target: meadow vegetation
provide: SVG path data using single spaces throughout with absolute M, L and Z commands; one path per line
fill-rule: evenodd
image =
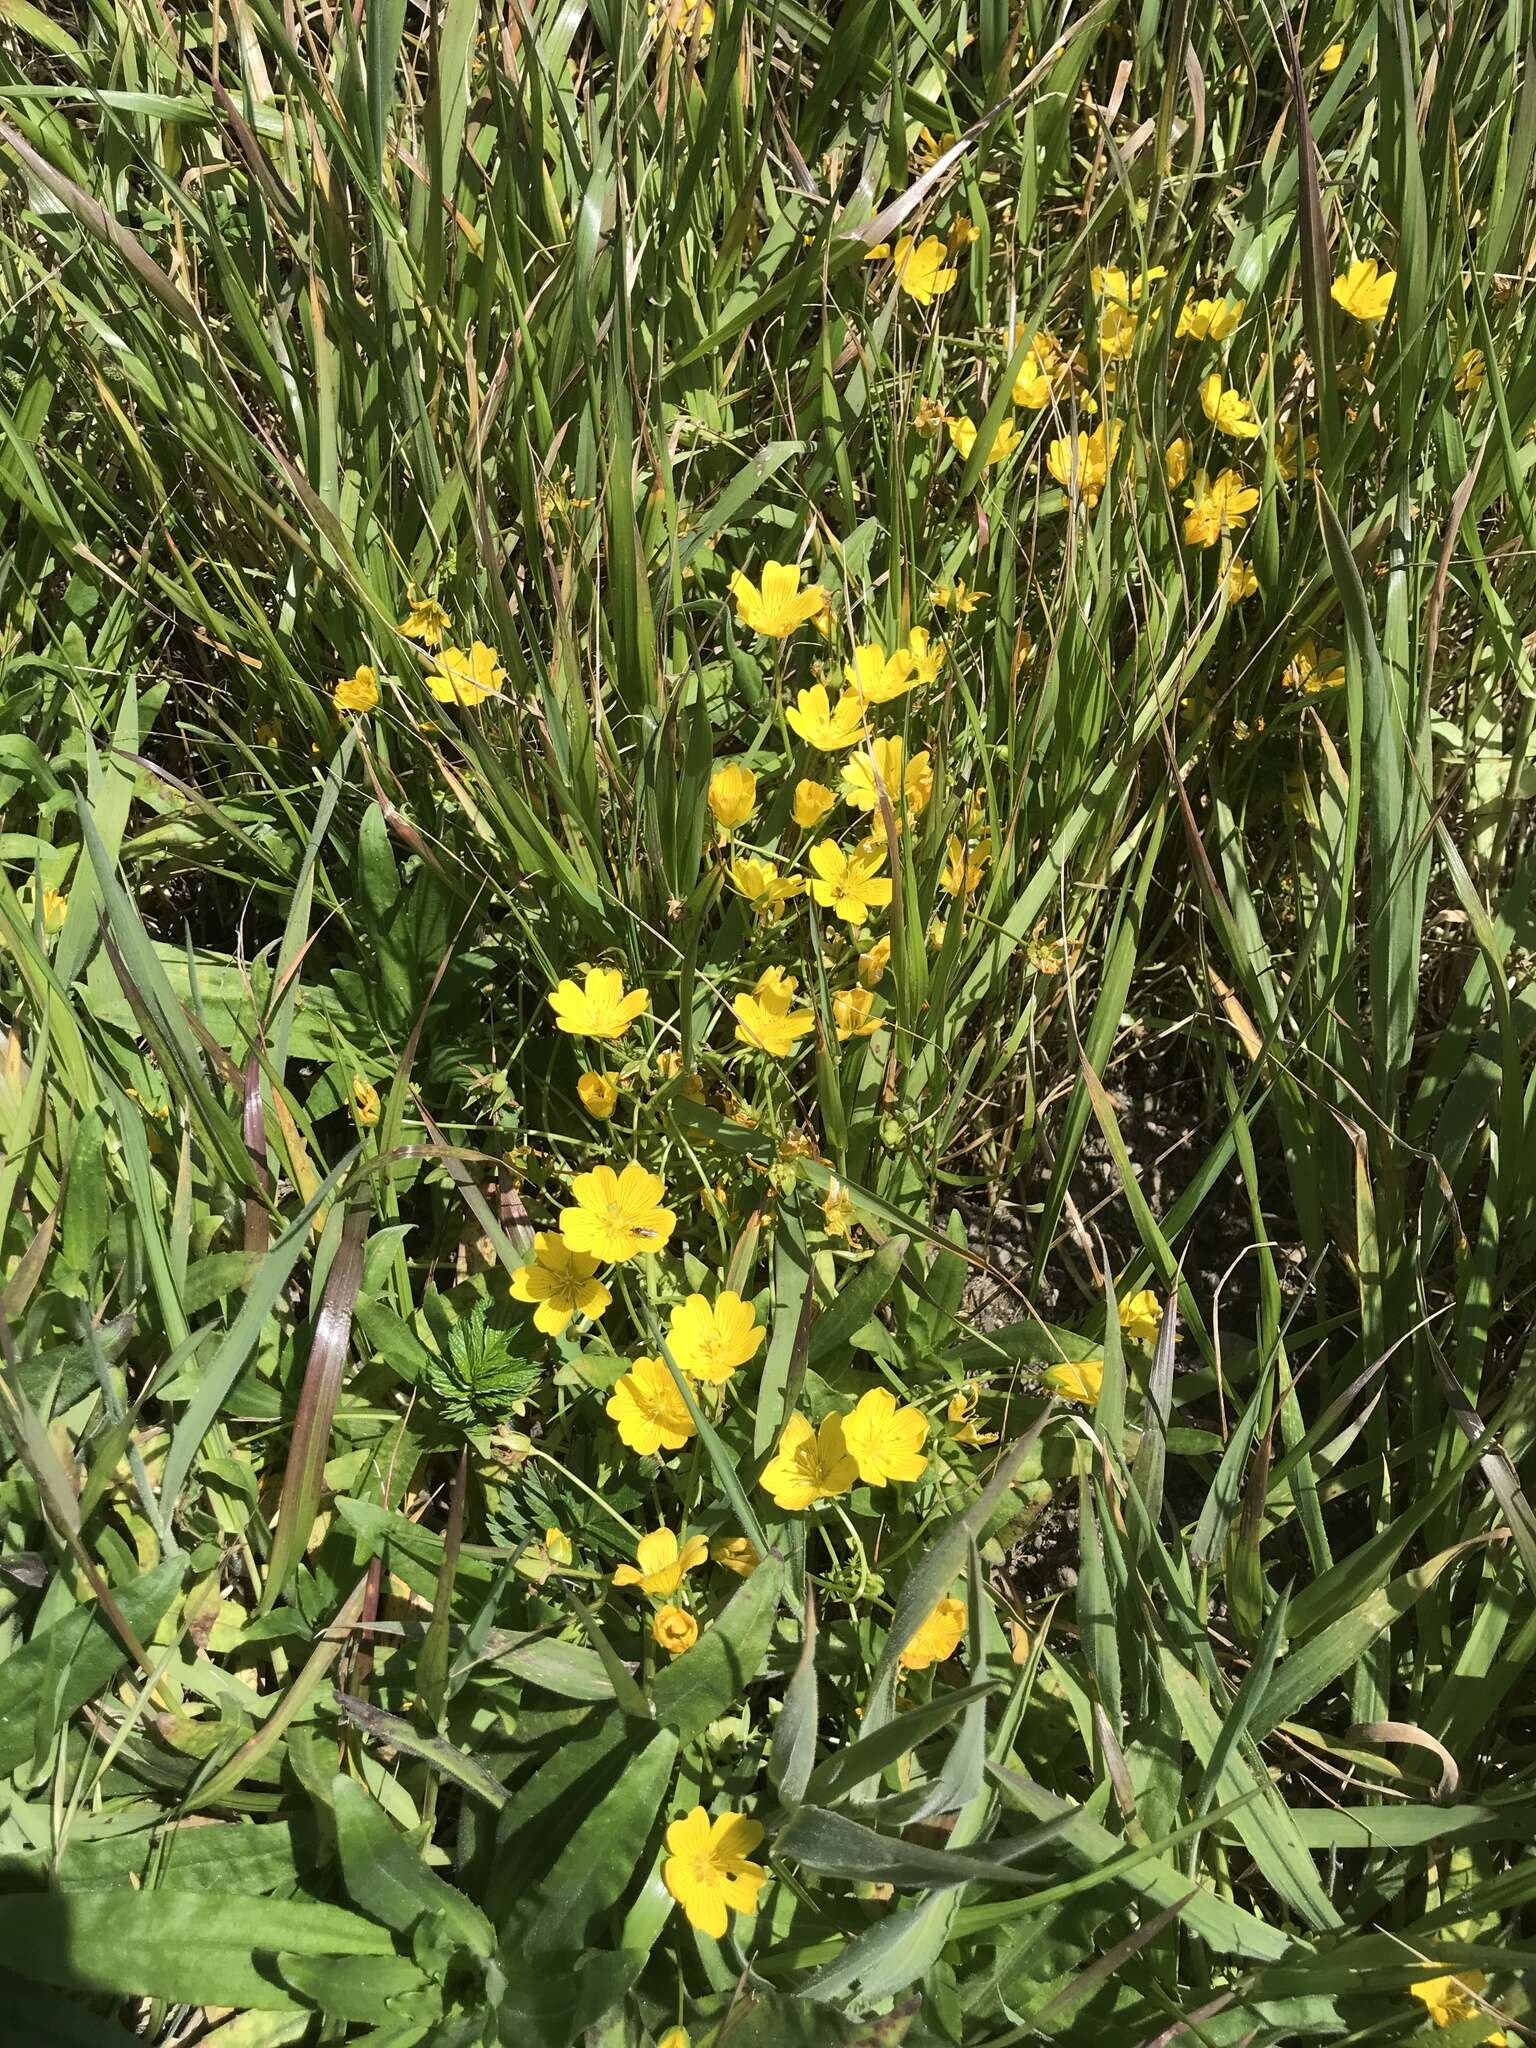
M 1536 97 L 1528 0 L 1326 0 L 1293 13 L 1243 0 L 850 0 L 0 1 L 0 2030 L 20 2043 L 413 2048 L 924 2048 L 1531 2041 L 1536 1753 L 1532 1064 L 1536 354 L 1530 345 Z

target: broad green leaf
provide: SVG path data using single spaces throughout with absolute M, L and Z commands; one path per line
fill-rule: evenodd
M 331 1797 L 338 1851 L 347 1893 L 356 1905 L 400 1934 L 408 1933 L 423 1915 L 441 1917 L 453 1938 L 481 1958 L 492 1954 L 496 1938 L 488 1920 L 466 1896 L 429 1869 L 368 1792 L 352 1778 L 339 1774 L 332 1780 Z
M 503 1938 L 503 1949 L 526 1955 L 582 1948 L 597 1937 L 602 1923 L 642 1873 L 646 1848 L 671 1783 L 679 1740 L 673 1730 L 661 1727 L 630 1759 L 621 1778 L 572 1826 L 573 1816 L 563 1817 L 563 1844 L 552 1866 L 517 1903 Z
M 280 1953 L 321 1957 L 392 1955 L 388 1931 L 337 1907 L 301 1901 L 282 1902 L 224 1893 L 113 1892 L 12 1896 L 0 1901 L 0 1963 L 22 1975 L 77 1991 L 116 1997 L 158 1998 L 196 2005 L 223 2005 L 280 2011 L 301 2003 L 266 1966 Z
M 702 1734 L 712 1721 L 724 1714 L 758 1676 L 770 1643 L 785 1570 L 780 1555 L 771 1551 L 734 1593 L 718 1617 L 702 1629 L 693 1647 L 656 1674 L 651 1686 L 651 1704 L 658 1721 L 685 1743 Z
M 37 1634 L 0 1661 L 0 1775 L 7 1775 L 32 1754 L 35 1732 L 42 1705 L 42 1687 L 49 1687 L 48 1712 L 60 1721 L 108 1687 L 128 1661 L 129 1652 L 89 1595 L 75 1611 Z M 114 1595 L 121 1613 L 141 1643 L 152 1636 L 180 1589 L 188 1567 L 185 1557 L 166 1561 Z

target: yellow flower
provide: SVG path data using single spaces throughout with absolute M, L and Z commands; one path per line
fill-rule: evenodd
M 1424 2004 L 1428 2016 L 1437 2028 L 1451 2027 L 1478 2017 L 1484 2011 L 1478 1997 L 1486 1987 L 1486 1977 L 1480 1970 L 1468 1969 L 1459 1976 L 1443 1975 L 1421 1980 L 1409 1987 L 1412 1996 Z M 1499 2029 L 1482 2034 L 1479 2038 L 1484 2044 L 1495 2044 L 1495 2048 L 1507 2048 L 1507 2036 Z
M 1043 1377 L 1048 1387 L 1063 1399 L 1090 1407 L 1096 1407 L 1101 1392 L 1103 1373 L 1102 1359 L 1091 1359 L 1053 1365 L 1046 1370 Z
M 760 1482 L 778 1507 L 790 1512 L 802 1512 L 819 1500 L 849 1492 L 857 1476 L 857 1469 L 844 1441 L 843 1416 L 834 1413 L 825 1417 L 818 1432 L 804 1416 L 793 1414 L 782 1431 L 776 1452 L 764 1468 Z
M 708 789 L 709 806 L 718 824 L 726 830 L 732 830 L 749 820 L 757 807 L 757 780 L 753 771 L 738 763 L 729 763 L 717 769 L 711 778 Z
M 859 956 L 857 972 L 860 982 L 867 988 L 874 988 L 887 972 L 891 954 L 891 939 L 885 935 L 873 943 L 870 948 Z
M 911 630 L 908 640 L 907 655 L 912 665 L 915 683 L 920 686 L 926 686 L 935 680 L 943 667 L 948 652 L 944 641 L 932 642 L 928 629 L 918 627 Z
M 1039 411 L 1047 406 L 1062 368 L 1060 346 L 1048 332 L 1040 331 L 1030 338 L 1013 385 L 1012 400 L 1015 405 L 1030 411 Z M 1013 336 L 1016 345 L 1021 330 L 1016 328 Z
M 658 2040 L 656 2048 L 691 2048 L 690 2038 L 686 2029 L 680 2025 L 667 2030 Z
M 834 791 L 812 779 L 801 779 L 797 783 L 794 795 L 793 816 L 795 824 L 802 830 L 814 829 L 834 806 L 836 801 Z
M 901 290 L 922 305 L 930 305 L 936 297 L 949 292 L 958 280 L 958 270 L 947 266 L 948 249 L 937 236 L 928 236 L 919 244 L 911 236 L 903 236 L 897 242 L 891 256 L 896 282 Z
M 574 1177 L 570 1185 L 575 1204 L 560 1211 L 560 1229 L 569 1248 L 618 1264 L 639 1255 L 655 1255 L 663 1249 L 675 1228 L 676 1214 L 661 1204 L 666 1191 L 661 1179 L 632 1161 L 617 1173 L 606 1164 Z
M 1128 281 L 1127 272 L 1116 266 L 1095 266 L 1090 272 L 1090 285 L 1093 292 L 1109 301 L 1124 304 L 1139 302 L 1147 285 L 1162 279 L 1167 275 L 1165 266 L 1156 266 Z
M 1226 593 L 1230 602 L 1239 603 L 1258 592 L 1260 587 L 1256 573 L 1248 563 L 1240 558 L 1234 558 L 1229 565 L 1226 576 Z
M 731 1007 L 736 1021 L 735 1040 L 778 1059 L 787 1058 L 793 1051 L 798 1040 L 814 1028 L 814 1016 L 809 1010 L 793 1011 L 791 1006 L 799 985 L 795 978 L 774 967 L 762 973 L 752 993 L 736 998 Z
M 744 1535 L 719 1540 L 710 1549 L 710 1560 L 738 1577 L 745 1578 L 751 1576 L 761 1562 L 760 1556 L 752 1542 Z
M 1026 352 L 1032 354 L 1043 370 L 1054 372 L 1063 367 L 1062 347 L 1058 339 L 1047 330 L 1041 329 L 1030 335 Z M 1016 347 L 1025 335 L 1024 323 L 1016 323 L 1011 333 L 1011 345 Z
M 980 603 L 989 597 L 991 593 L 969 588 L 962 579 L 957 578 L 954 585 L 941 584 L 934 587 L 930 594 L 932 602 L 936 608 L 947 611 L 953 609 L 957 614 L 968 615 L 974 612 Z
M 843 1439 L 862 1482 L 877 1487 L 893 1481 L 915 1481 L 926 1468 L 927 1459 L 921 1449 L 928 1432 L 927 1418 L 912 1405 L 899 1405 L 890 1390 L 882 1387 L 867 1391 L 843 1421 Z
M 1016 423 L 1010 415 L 1001 421 L 983 462 L 984 467 L 994 466 L 1004 460 L 1020 443 L 1021 433 Z M 969 461 L 978 437 L 978 426 L 968 416 L 959 416 L 946 420 L 951 441 L 963 461 Z
M 855 743 L 863 729 L 864 717 L 862 705 L 855 693 L 845 690 L 833 706 L 824 686 L 819 684 L 798 692 L 795 705 L 786 708 L 785 717 L 792 731 L 817 750 L 832 752 L 840 751 Z
M 1169 488 L 1175 490 L 1183 483 L 1189 472 L 1193 452 L 1190 440 L 1185 436 L 1178 436 L 1168 444 L 1165 453 L 1165 470 Z
M 1343 61 L 1346 46 L 1343 41 L 1337 41 L 1326 47 L 1319 61 L 1319 71 L 1326 75 L 1330 74 L 1337 70 Z
M 1083 432 L 1051 441 L 1047 453 L 1047 469 L 1054 480 L 1065 490 L 1077 493 L 1090 511 L 1097 506 L 1117 452 L 1122 430 L 1120 422 L 1108 426 L 1102 424 L 1091 432 Z
M 662 1527 L 640 1538 L 636 1550 L 636 1565 L 620 1565 L 613 1573 L 614 1588 L 636 1586 L 652 1597 L 664 1598 L 677 1590 L 685 1574 L 703 1563 L 707 1555 L 707 1545 L 703 1536 L 695 1533 L 680 1546 L 677 1536 L 669 1529 Z
M 616 1382 L 604 1410 L 616 1424 L 620 1438 L 626 1447 L 644 1457 L 682 1448 L 695 1433 L 693 1420 L 664 1359 L 642 1355 Z
M 510 1289 L 513 1300 L 535 1304 L 534 1327 L 549 1335 L 559 1335 L 577 1313 L 599 1320 L 611 1302 L 611 1292 L 594 1277 L 598 1261 L 559 1233 L 536 1233 L 533 1259 L 513 1273 Z
M 967 1617 L 964 1602 L 951 1598 L 939 1600 L 900 1653 L 899 1664 L 906 1670 L 925 1669 L 952 1656 L 965 1634 Z
M 946 841 L 946 860 L 940 875 L 940 886 L 951 895 L 972 894 L 979 886 L 991 859 L 990 837 L 985 834 L 969 847 L 961 837 L 951 834 Z
M 371 712 L 381 699 L 375 670 L 367 664 L 360 664 L 351 677 L 339 680 L 334 684 L 332 694 L 333 706 L 339 715 L 350 712 L 364 714 Z
M 1253 416 L 1250 402 L 1234 389 L 1225 386 L 1220 371 L 1212 371 L 1202 382 L 1200 390 L 1202 410 L 1218 431 L 1241 440 L 1250 440 L 1259 437 L 1262 428 Z
M 1197 473 L 1192 486 L 1193 495 L 1185 499 L 1184 539 L 1189 544 L 1209 548 L 1225 535 L 1242 531 L 1248 514 L 1258 503 L 1260 494 L 1257 488 L 1247 485 L 1238 472 L 1226 468 L 1211 482 L 1203 470 Z
M 668 1603 L 657 1610 L 652 1623 L 653 1640 L 675 1658 L 690 1649 L 697 1640 L 699 1632 L 697 1620 L 684 1609 Z
M 68 913 L 69 897 L 67 892 L 52 888 L 44 888 L 42 902 L 42 924 L 45 937 L 57 935 L 62 929 Z
M 980 230 L 968 216 L 958 215 L 951 222 L 947 235 L 947 246 L 953 252 L 972 244 L 980 238 Z
M 827 593 L 818 585 L 800 590 L 801 568 L 796 564 L 782 564 L 769 559 L 762 566 L 760 587 L 739 570 L 732 575 L 730 586 L 740 623 L 765 637 L 777 640 L 786 638 L 799 626 L 826 613 L 828 606 Z
M 1043 924 L 1031 933 L 1025 944 L 1026 958 L 1037 973 L 1048 976 L 1054 976 L 1061 973 L 1066 963 L 1066 951 L 1062 940 L 1049 934 Z
M 557 1564 L 568 1565 L 572 1563 L 574 1558 L 574 1550 L 569 1536 L 556 1526 L 547 1527 L 544 1533 L 544 1548 L 551 1561 Z
M 764 1837 L 759 1822 L 727 1810 L 712 1821 L 702 1806 L 696 1806 L 688 1815 L 669 1824 L 666 1833 L 667 1855 L 661 1871 L 667 1892 L 681 1906 L 691 1926 L 718 1941 L 726 1934 L 729 1911 L 751 1914 L 756 1911 L 758 1894 L 768 1874 L 748 1858 Z
M 771 966 L 763 970 L 754 988 L 754 994 L 771 1008 L 782 1011 L 788 1008 L 798 990 L 799 985 L 796 977 L 776 966 Z
M 913 660 L 907 650 L 898 650 L 889 657 L 877 644 L 867 644 L 856 649 L 853 662 L 844 665 L 845 681 L 857 699 L 866 704 L 887 702 L 898 698 L 911 688 L 915 680 Z
M 618 1101 L 618 1087 L 610 1077 L 594 1070 L 586 1070 L 579 1076 L 576 1085 L 579 1099 L 588 1113 L 596 1119 L 605 1121 L 612 1117 Z
M 427 689 L 438 702 L 472 706 L 501 691 L 507 676 L 494 649 L 476 639 L 468 652 L 452 646 L 443 648 L 437 658 L 438 668 L 426 677 Z
M 876 873 L 884 858 L 884 849 L 863 844 L 850 856 L 832 840 L 824 840 L 810 849 L 809 860 L 817 878 L 810 886 L 816 902 L 853 926 L 865 922 L 872 908 L 887 908 L 892 898 L 892 882 Z
M 1140 323 L 1138 316 L 1116 300 L 1106 302 L 1099 320 L 1098 339 L 1101 355 L 1112 362 L 1129 360 L 1134 350 L 1135 337 Z
M 766 1331 L 758 1324 L 753 1306 L 732 1289 L 723 1289 L 712 1306 L 702 1293 L 692 1293 L 683 1303 L 673 1306 L 669 1320 L 669 1346 L 679 1369 L 691 1377 L 713 1385 L 723 1384 L 740 1366 L 749 1362 L 764 1344 Z
M 355 1110 L 359 1123 L 365 1126 L 371 1126 L 378 1123 L 381 1111 L 380 1098 L 375 1088 L 364 1077 L 355 1074 L 352 1079 L 351 1090 Z
M 871 1015 L 874 993 L 868 988 L 861 987 L 836 993 L 833 998 L 832 1011 L 836 1038 L 841 1043 L 857 1036 L 867 1036 L 878 1028 L 882 1020 Z
M 822 1204 L 823 1224 L 828 1235 L 843 1240 L 849 1240 L 857 1227 L 857 1212 L 851 1197 L 842 1183 L 833 1175 Z
M 547 1001 L 554 1012 L 558 1028 L 567 1033 L 613 1040 L 623 1037 L 633 1022 L 649 1007 L 646 991 L 640 987 L 626 993 L 622 974 L 618 969 L 592 968 L 587 971 L 583 988 L 570 979 L 562 979 Z
M 418 596 L 414 591 L 409 594 L 407 617 L 396 628 L 404 637 L 418 641 L 428 649 L 436 648 L 450 629 L 451 619 L 446 610 L 433 598 Z
M 651 23 L 669 26 L 675 39 L 685 40 L 697 33 L 701 40 L 709 36 L 715 24 L 715 10 L 709 0 L 648 0 L 647 15 Z
M 1301 642 L 1282 676 L 1285 686 L 1310 696 L 1342 686 L 1347 678 L 1341 655 L 1336 650 L 1324 649 L 1320 653 L 1314 640 L 1309 637 Z
M 948 131 L 936 136 L 927 124 L 920 127 L 914 153 L 922 168 L 931 168 L 945 152 L 954 146 L 958 139 L 954 133 Z
M 1117 1312 L 1121 1330 L 1131 1341 L 1150 1344 L 1157 1339 L 1161 1327 L 1162 1305 L 1157 1295 L 1152 1289 L 1142 1289 L 1117 1301 Z
M 1388 310 L 1396 281 L 1396 272 L 1381 271 L 1375 258 L 1352 262 L 1332 283 L 1331 297 L 1349 316 L 1366 325 L 1375 324 L 1384 318 Z
M 859 811 L 873 813 L 879 810 L 878 784 L 892 805 L 899 826 L 903 799 L 909 815 L 917 817 L 932 797 L 934 780 L 929 752 L 920 752 L 904 763 L 904 742 L 899 736 L 870 741 L 866 749 L 850 754 L 841 771 L 841 783 L 845 801 Z
M 1051 374 L 1042 368 L 1032 353 L 1026 352 L 1012 387 L 1011 399 L 1015 406 L 1028 411 L 1041 411 L 1050 403 L 1054 388 L 1054 380 Z
M 1486 380 L 1486 361 L 1483 351 L 1477 348 L 1469 348 L 1460 355 L 1454 373 L 1454 387 L 1461 394 L 1471 394 L 1482 388 Z
M 1275 467 L 1282 478 L 1289 482 L 1296 480 L 1298 467 L 1297 450 L 1297 426 L 1295 420 L 1289 420 L 1285 424 L 1275 451 Z M 1310 465 L 1316 459 L 1318 444 L 1316 435 L 1307 435 L 1301 443 L 1301 459 Z
M 946 1408 L 946 1422 L 956 1443 L 972 1447 L 982 1447 L 998 1440 L 996 1432 L 983 1432 L 976 1418 L 979 1405 L 979 1391 L 974 1383 L 967 1383 L 964 1389 L 952 1396 Z
M 804 879 L 783 877 L 772 862 L 752 857 L 743 857 L 732 862 L 729 872 L 731 883 L 750 902 L 758 917 L 766 923 L 775 923 L 780 919 L 787 902 L 805 892 Z
M 1235 330 L 1245 309 L 1246 301 L 1240 299 L 1234 302 L 1224 296 L 1219 299 L 1187 297 L 1176 324 L 1175 339 L 1191 338 L 1200 341 L 1222 341 Z

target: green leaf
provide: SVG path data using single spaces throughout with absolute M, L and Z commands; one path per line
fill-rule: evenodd
M 565 2048 L 588 2037 L 588 2030 L 620 2001 L 649 1958 L 643 1950 L 577 1953 L 561 1950 L 551 1941 L 541 1953 L 527 1949 L 508 1958 L 508 1979 L 497 2014 L 503 2042 L 515 2042 L 518 2048 Z
M 999 1460 L 990 1480 L 975 1501 L 948 1521 L 925 1549 L 902 1589 L 870 1688 L 870 1700 L 865 1719 L 866 1730 L 871 1730 L 889 1719 L 901 1652 L 956 1579 L 972 1543 L 980 1536 L 1032 1449 L 1050 1413 L 1048 1408 Z
M 49 1879 L 62 1891 L 103 1891 L 150 1887 L 181 1892 L 226 1892 L 233 1888 L 252 1895 L 295 1890 L 317 1861 L 314 1824 L 301 1817 L 257 1825 L 240 1822 L 187 1826 L 172 1824 L 127 1835 L 107 1835 L 95 1840 L 72 1835 L 54 1871 L 51 1856 L 28 1859 L 41 1881 Z
M 402 1956 L 314 1957 L 279 1954 L 275 1963 L 284 1981 L 331 2020 L 362 2023 L 387 2021 L 402 1999 L 423 1989 L 429 1981 L 417 1964 Z
M 56 55 L 69 59 L 84 71 L 86 62 L 84 50 L 70 33 L 30 0 L 0 0 L 0 22 L 8 23 Z
M 679 1741 L 674 1730 L 662 1728 L 632 1757 L 619 1781 L 572 1828 L 569 1816 L 562 1817 L 563 1846 L 549 1871 L 528 1889 L 513 1911 L 503 1937 L 503 1949 L 521 1957 L 578 1949 L 598 1941 L 603 1923 L 644 1871 L 647 1845 L 672 1779 Z
M 808 1364 L 813 1370 L 821 1368 L 846 1349 L 852 1337 L 869 1321 L 892 1292 L 911 1241 L 906 1235 L 897 1235 L 888 1239 L 859 1267 L 851 1280 L 811 1324 Z
M 784 1564 L 778 1553 L 770 1552 L 735 1592 L 718 1618 L 702 1630 L 694 1646 L 657 1673 L 651 1685 L 651 1703 L 658 1721 L 676 1732 L 679 1742 L 691 1741 L 732 1705 L 759 1674 L 769 1646 L 783 1580 Z
M 614 1689 L 602 1660 L 594 1651 L 549 1635 L 526 1635 L 495 1630 L 486 1638 L 482 1659 L 505 1669 L 518 1679 L 564 1699 L 581 1702 L 614 1701 Z
M 8 2025 L 16 2030 L 16 2040 L 38 2048 L 142 2048 L 143 2036 L 137 2032 L 130 2034 L 113 2020 L 93 2015 L 76 2001 L 28 1983 L 0 1969 L 0 1993 Z
M 1024 1888 L 1038 1883 L 1037 1876 L 1012 1870 L 1007 1864 L 882 1834 L 842 1814 L 802 1805 L 779 1833 L 774 1844 L 774 1854 L 790 1857 L 811 1870 L 923 1889 L 979 1882 Z
M 1471 1544 L 1457 1544 L 1386 1584 L 1279 1662 L 1253 1713 L 1252 1732 L 1255 1741 L 1264 1738 L 1326 1688 L 1356 1668 L 1364 1654 L 1395 1621 L 1412 1609 L 1443 1573 Z
M 542 1369 L 536 1362 L 515 1353 L 516 1333 L 494 1327 L 490 1321 L 490 1304 L 482 1299 L 468 1316 L 459 1319 L 450 1330 L 447 1356 L 439 1360 L 426 1353 L 425 1382 L 440 1403 L 445 1419 L 467 1428 L 493 1423 L 514 1411 L 540 1381 Z
M 432 1767 L 437 1773 L 498 1810 L 506 1804 L 507 1796 L 503 1787 L 467 1755 L 444 1737 L 423 1733 L 411 1723 L 374 1707 L 369 1703 L 337 1691 L 332 1693 L 332 1705 L 367 1737 L 379 1745 L 416 1758 Z
M 801 1653 L 787 1687 L 774 1730 L 767 1762 L 768 1777 L 786 1808 L 796 1807 L 804 1798 L 815 1759 L 818 1718 L 818 1687 L 815 1660 L 817 1633 L 814 1588 L 806 1582 Z
M 815 1768 L 805 1789 L 805 1799 L 814 1804 L 829 1804 L 865 1777 L 874 1778 L 946 1726 L 972 1704 L 984 1700 L 998 1689 L 995 1681 L 988 1681 L 943 1692 L 925 1703 L 907 1708 L 893 1721 L 844 1745 Z
M 339 1774 L 332 1780 L 331 1799 L 343 1877 L 350 1897 L 360 1908 L 398 1933 L 408 1933 L 423 1915 L 442 1917 L 453 1939 L 482 1958 L 494 1952 L 495 1936 L 488 1919 L 464 1895 L 428 1869 L 368 1792 L 351 1777 Z
M 47 1709 L 58 1719 L 65 1718 L 109 1686 L 128 1660 L 128 1651 L 94 1602 L 88 1599 L 71 1614 L 33 1635 L 21 1648 L 0 1659 L 0 1775 L 8 1775 L 31 1756 L 45 1685 L 52 1689 Z M 184 1581 L 188 1560 L 180 1557 L 168 1560 L 115 1594 L 120 1612 L 141 1642 L 153 1635 Z
M 1294 1954 L 1298 1945 L 1287 1931 L 1269 1924 L 1194 1881 L 1154 1846 L 1131 1850 L 1080 1807 L 1053 1794 L 1018 1771 L 993 1764 L 988 1773 L 1010 1803 L 1042 1822 L 1066 1820 L 1057 1840 L 1091 1878 L 1107 1886 L 1123 1885 L 1158 1910 L 1179 1901 L 1179 1918 L 1218 1954 L 1231 1954 L 1262 1961 L 1276 1961 Z
M 1159 1658 L 1163 1681 L 1174 1701 L 1186 1737 L 1204 1766 L 1214 1767 L 1216 1787 L 1231 1797 L 1257 1796 L 1235 1814 L 1233 1824 L 1262 1873 L 1284 1903 L 1308 1925 L 1320 1932 L 1340 1929 L 1344 1923 L 1322 1887 L 1310 1858 L 1296 1835 L 1283 1800 L 1266 1774 L 1245 1755 L 1242 1742 L 1224 1743 L 1222 1720 L 1198 1680 L 1166 1649 Z
M 0 1898 L 0 1962 L 24 1976 L 89 1994 L 282 2011 L 302 2003 L 269 1969 L 278 1953 L 319 1956 L 389 1956 L 393 1950 L 388 1932 L 341 1908 L 301 1901 L 275 1901 L 222 1893 L 116 1892 Z
M 294 1268 L 310 1241 L 312 1220 L 328 1202 L 353 1160 L 350 1153 L 326 1178 L 264 1259 L 252 1280 L 234 1320 L 199 1375 L 196 1391 L 176 1426 L 166 1458 L 161 1488 L 162 1509 L 168 1516 L 177 1505 L 202 1442 L 215 1423 L 233 1385 L 255 1347 L 265 1325 L 283 1295 Z

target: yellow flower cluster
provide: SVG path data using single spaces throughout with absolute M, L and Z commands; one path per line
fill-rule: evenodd
M 928 1434 L 928 1420 L 915 1406 L 899 1404 L 889 1389 L 877 1388 L 867 1391 L 849 1413 L 829 1412 L 818 1427 L 796 1412 L 785 1425 L 774 1453 L 762 1471 L 760 1482 L 779 1508 L 801 1513 L 819 1501 L 849 1492 L 857 1482 L 870 1486 L 916 1481 L 927 1467 L 923 1446 Z

